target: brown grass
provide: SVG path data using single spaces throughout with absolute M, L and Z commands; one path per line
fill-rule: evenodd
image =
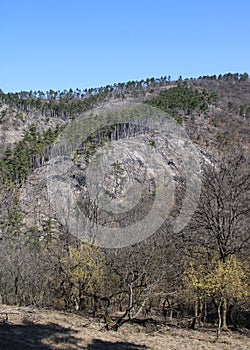
M 124 350 L 150 349 L 157 350 L 177 350 L 181 349 L 200 350 L 220 349 L 227 350 L 231 349 L 244 350 L 250 349 L 250 335 L 248 331 L 242 332 L 232 332 L 223 333 L 218 342 L 214 342 L 216 331 L 214 328 L 203 328 L 198 331 L 173 326 L 149 324 L 145 327 L 137 324 L 132 325 L 130 324 L 123 325 L 117 332 L 104 330 L 104 324 L 93 319 L 67 313 L 47 310 L 41 310 L 25 308 L 18 308 L 2 307 L 0 310 L 0 349 L 13 350 L 26 350 L 33 349 L 44 350 L 61 349 L 65 350 L 70 349 L 79 349 Z M 8 315 L 8 320 L 6 320 L 6 314 L 2 311 L 6 311 Z

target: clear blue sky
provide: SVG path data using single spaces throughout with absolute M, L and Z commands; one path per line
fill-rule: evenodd
M 97 87 L 113 83 L 169 75 L 175 80 L 180 75 L 184 77 L 195 77 L 202 75 L 232 72 L 250 72 L 250 0 L 244 0 L 88 0 L 0 0 L 0 27 L 1 39 L 0 68 L 0 88 L 6 92 L 24 90 L 56 90 Z

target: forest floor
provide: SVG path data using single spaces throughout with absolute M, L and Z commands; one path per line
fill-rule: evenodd
M 125 324 L 120 327 L 118 331 L 105 331 L 103 322 L 98 322 L 98 320 L 68 313 L 49 310 L 43 310 L 31 308 L 26 308 L 8 307 L 0 306 L 0 349 L 7 350 L 28 350 L 32 349 L 43 350 L 61 349 L 66 350 L 70 349 L 75 350 L 85 349 L 92 350 L 98 349 L 103 350 L 137 350 L 141 349 L 164 350 L 177 350 L 182 349 L 193 350 L 228 349 L 246 350 L 250 348 L 250 330 L 230 331 L 223 333 L 217 342 L 215 342 L 216 330 L 214 327 L 203 327 L 199 330 L 191 330 L 187 328 L 182 328 L 172 325 L 148 323 L 144 326 L 137 324 Z

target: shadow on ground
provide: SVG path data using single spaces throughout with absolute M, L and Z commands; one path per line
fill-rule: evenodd
M 88 350 L 135 350 L 148 349 L 148 347 L 134 344 L 133 343 L 125 342 L 113 342 L 105 341 L 97 339 L 94 339 L 92 343 L 92 344 L 89 345 Z
M 65 328 L 53 323 L 49 323 L 45 325 L 39 324 L 34 324 L 25 320 L 22 325 L 13 325 L 5 323 L 0 325 L 0 349 L 9 350 L 32 350 L 36 349 L 41 350 L 51 350 L 54 346 L 43 344 L 43 340 L 48 340 L 50 344 L 56 344 L 61 343 L 65 344 L 65 349 L 72 347 L 75 349 L 83 349 L 77 346 L 77 339 L 72 335 L 73 331 L 71 329 Z

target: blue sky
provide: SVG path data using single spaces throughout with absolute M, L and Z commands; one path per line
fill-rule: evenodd
M 118 82 L 170 75 L 174 80 L 180 75 L 184 77 L 197 77 L 201 75 L 225 73 L 229 72 L 250 73 L 250 0 L 212 0 L 208 1 L 186 0 L 57 0 L 0 0 L 0 8 L 1 18 L 0 23 L 1 43 L 0 66 L 0 87 L 4 92 L 26 90 L 56 90 L 97 87 Z

